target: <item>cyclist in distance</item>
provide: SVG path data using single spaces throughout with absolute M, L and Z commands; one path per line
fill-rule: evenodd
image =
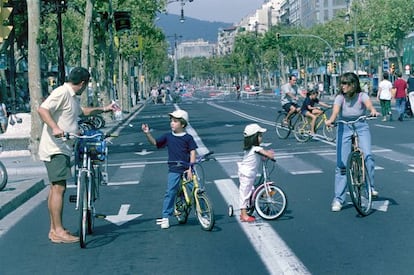
M 147 124 L 142 124 L 142 129 L 150 143 L 160 148 L 168 147 L 168 163 L 169 167 L 167 183 L 167 189 L 164 198 L 162 213 L 162 218 L 157 219 L 157 224 L 163 229 L 168 229 L 170 225 L 169 222 L 169 217 L 173 214 L 175 198 L 176 197 L 180 181 L 183 173 L 187 172 L 187 178 L 192 178 L 192 174 L 191 167 L 186 167 L 183 165 L 179 165 L 181 161 L 187 163 L 195 163 L 196 159 L 196 152 L 197 146 L 192 136 L 185 131 L 186 126 L 188 125 L 189 117 L 187 112 L 183 110 L 177 110 L 169 114 L 170 118 L 170 122 L 171 132 L 166 133 L 156 139 L 153 137 Z
M 310 118 L 311 120 L 311 124 L 310 122 L 311 128 L 311 135 L 315 134 L 315 124 L 317 117 L 323 113 L 323 111 L 318 107 L 314 104 L 318 104 L 324 107 L 329 108 L 331 106 L 321 101 L 319 101 L 318 96 L 319 92 L 317 88 L 309 91 L 308 92 L 306 97 L 302 105 L 301 110 L 302 115 Z
M 66 188 L 66 180 L 71 177 L 71 171 L 70 158 L 73 152 L 73 142 L 69 140 L 65 141 L 61 138 L 65 132 L 70 133 L 78 133 L 78 124 L 77 119 L 81 114 L 88 115 L 92 115 L 115 110 L 114 103 L 110 104 L 104 107 L 81 107 L 79 97 L 88 86 L 90 75 L 88 69 L 77 67 L 72 69 L 68 76 L 68 81 L 62 85 L 54 89 L 38 109 L 39 116 L 44 123 L 39 146 L 39 157 L 45 164 L 49 180 L 51 184 L 48 197 L 48 206 L 50 218 L 50 224 L 49 239 L 55 243 L 69 243 L 78 242 L 79 238 L 71 234 L 64 228 L 62 223 L 63 199 Z
M 282 107 L 287 113 L 284 123 L 288 123 L 289 120 L 292 114 L 293 114 L 300 111 L 300 108 L 297 102 L 298 100 L 298 88 L 296 84 L 297 80 L 296 76 L 295 75 L 291 75 L 290 74 L 288 83 L 283 84 L 281 87 L 281 103 Z
M 351 121 L 356 119 L 360 116 L 365 114 L 368 109 L 371 116 L 378 116 L 379 114 L 376 110 L 367 94 L 361 91 L 360 82 L 358 77 L 355 73 L 347 72 L 340 77 L 341 91 L 336 96 L 334 100 L 332 113 L 330 118 L 325 122 L 327 126 L 331 126 L 339 115 L 339 120 Z M 346 168 L 347 158 L 351 150 L 351 146 L 352 130 L 346 125 L 339 123 L 337 127 L 337 141 L 336 148 L 337 160 L 335 172 L 335 182 L 334 191 L 335 195 L 330 209 L 335 212 L 340 211 L 346 199 L 346 184 L 347 180 L 346 173 Z M 356 130 L 359 137 L 359 145 L 365 157 L 365 163 L 372 188 L 372 195 L 377 197 L 378 193 L 374 188 L 374 171 L 375 165 L 371 150 L 371 136 L 369 126 L 367 122 L 363 120 L 355 124 Z
M 253 191 L 253 185 L 255 181 L 261 156 L 255 152 L 258 152 L 270 158 L 274 158 L 274 152 L 271 150 L 265 150 L 260 145 L 263 139 L 263 135 L 266 131 L 266 129 L 261 127 L 258 124 L 254 123 L 246 126 L 243 133 L 244 139 L 244 144 L 243 148 L 244 152 L 244 156 L 242 161 L 238 163 L 238 173 L 240 185 L 239 188 L 239 197 L 241 213 L 239 218 L 243 222 L 255 222 L 255 216 L 249 216 L 246 209 L 248 205 L 249 199 Z

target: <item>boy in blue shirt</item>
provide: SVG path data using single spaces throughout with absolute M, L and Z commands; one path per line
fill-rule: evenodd
M 169 114 L 170 120 L 171 132 L 167 133 L 156 139 L 151 135 L 149 127 L 147 124 L 142 124 L 142 129 L 150 143 L 160 148 L 168 147 L 168 163 L 169 167 L 167 189 L 164 198 L 162 213 L 162 218 L 157 220 L 157 224 L 163 229 L 169 228 L 169 218 L 173 213 L 175 199 L 182 174 L 187 173 L 188 178 L 192 178 L 192 172 L 190 167 L 186 167 L 182 165 L 177 165 L 181 162 L 192 163 L 196 162 L 196 150 L 197 146 L 193 138 L 190 134 L 186 133 L 185 128 L 188 124 L 189 119 L 187 111 L 182 110 L 177 110 Z
M 315 104 L 318 104 L 324 107 L 329 108 L 331 107 L 326 103 L 322 102 L 317 98 L 318 94 L 318 90 L 312 90 L 310 91 L 309 91 L 301 107 L 301 114 L 305 117 L 307 117 L 311 119 L 311 135 L 315 135 L 315 128 L 316 118 L 322 114 L 323 112 L 320 108 L 315 106 Z

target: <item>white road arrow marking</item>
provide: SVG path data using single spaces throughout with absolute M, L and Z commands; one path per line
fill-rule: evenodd
M 142 216 L 142 214 L 128 214 L 128 209 L 129 211 L 130 205 L 128 204 L 122 204 L 119 211 L 117 215 L 109 215 L 105 218 L 106 220 L 119 226 L 132 220 L 138 217 Z
M 152 151 L 148 151 L 145 149 L 144 148 L 141 152 L 138 152 L 134 153 L 142 156 L 143 156 L 153 153 Z
M 389 200 L 384 200 L 382 201 L 372 201 L 372 209 L 379 210 L 377 211 L 387 212 L 387 211 L 389 204 Z

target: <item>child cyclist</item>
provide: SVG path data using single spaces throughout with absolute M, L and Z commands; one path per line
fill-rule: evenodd
M 150 143 L 160 148 L 168 147 L 168 161 L 169 169 L 168 174 L 167 189 L 164 198 L 162 213 L 162 218 L 157 220 L 157 224 L 163 229 L 169 228 L 169 218 L 173 213 L 175 199 L 180 181 L 183 173 L 187 173 L 187 178 L 192 178 L 192 173 L 191 168 L 180 165 L 180 161 L 188 163 L 194 163 L 196 160 L 196 150 L 197 146 L 192 136 L 185 131 L 185 127 L 187 126 L 189 120 L 188 113 L 183 110 L 177 110 L 169 114 L 170 118 L 170 122 L 171 132 L 163 134 L 162 136 L 156 139 L 151 135 L 149 127 L 147 124 L 142 124 L 142 129 Z
M 243 135 L 244 135 L 244 156 L 242 161 L 238 163 L 238 173 L 240 185 L 239 184 L 240 208 L 241 209 L 240 220 L 243 222 L 255 222 L 255 216 L 249 216 L 246 209 L 248 205 L 249 199 L 252 193 L 254 181 L 255 181 L 261 156 L 257 152 L 262 154 L 269 158 L 274 158 L 274 152 L 271 150 L 265 150 L 259 145 L 262 141 L 263 137 L 263 133 L 266 132 L 266 129 L 259 126 L 258 124 L 254 123 L 255 124 L 250 124 L 245 127 Z
M 313 135 L 315 134 L 315 125 L 317 117 L 323 113 L 323 112 L 320 108 L 315 106 L 315 104 L 318 104 L 329 109 L 331 106 L 321 101 L 317 98 L 319 91 L 314 89 L 309 91 L 308 91 L 307 95 L 301 107 L 301 113 L 302 115 L 311 119 L 311 130 L 310 134 Z

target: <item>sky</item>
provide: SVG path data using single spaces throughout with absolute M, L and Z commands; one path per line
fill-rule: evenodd
M 184 16 L 209 21 L 215 21 L 229 23 L 238 23 L 240 20 L 248 15 L 253 14 L 264 2 L 264 0 L 194 0 L 193 2 L 189 2 L 186 0 L 184 7 Z M 181 6 L 180 2 L 175 2 L 168 5 L 167 10 L 168 13 L 177 14 L 179 15 L 181 11 Z

